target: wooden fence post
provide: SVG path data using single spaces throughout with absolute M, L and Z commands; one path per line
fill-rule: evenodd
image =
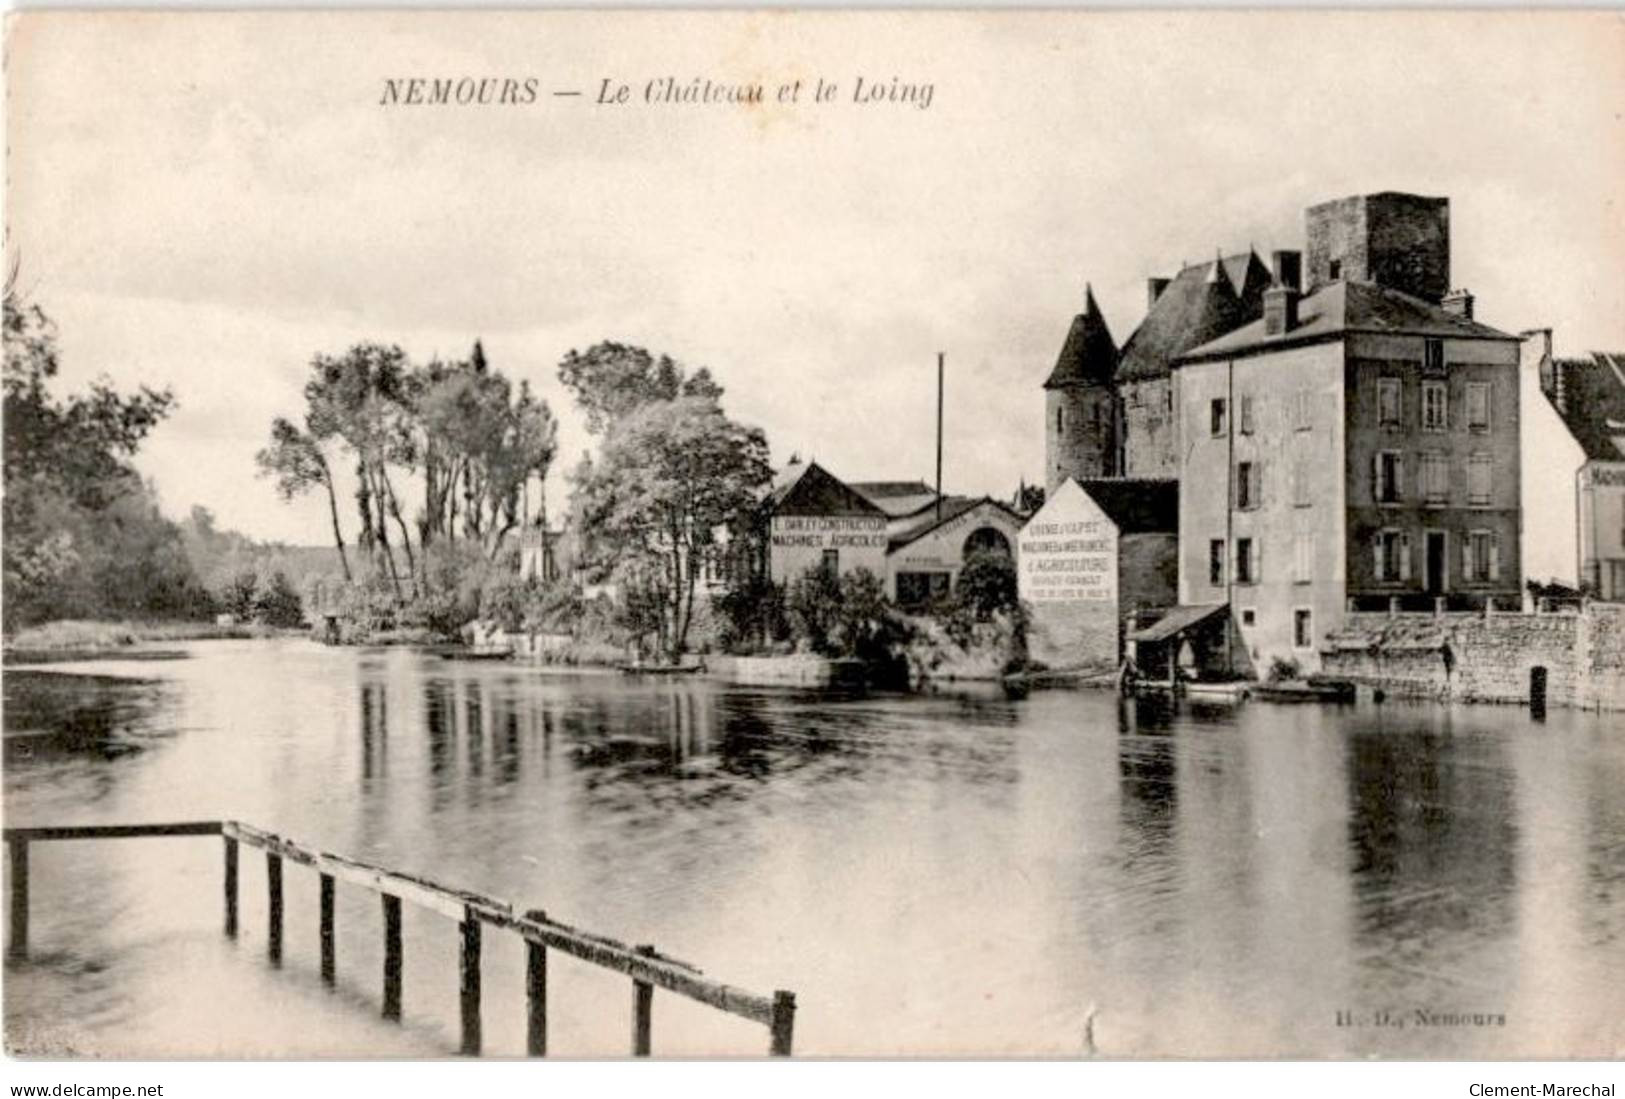
M 545 1058 L 547 1051 L 547 951 L 544 944 L 527 940 L 527 1051 L 529 1056 Z M 546 921 L 545 911 L 531 910 L 526 913 L 526 919 L 539 922 Z
M 462 937 L 461 954 L 461 995 L 460 999 L 462 1032 L 461 1053 L 470 1056 L 480 1055 L 482 1040 L 481 1009 L 481 926 L 472 908 L 466 908 L 461 926 Z
M 388 894 L 381 894 L 384 923 L 385 949 L 383 981 L 383 1003 L 382 1014 L 385 1019 L 400 1020 L 402 1012 L 402 983 L 403 967 L 401 925 L 401 905 L 399 897 Z
M 12 839 L 8 842 L 11 906 L 7 957 L 13 960 L 26 960 L 28 951 L 29 896 L 28 873 L 28 844 L 26 840 Z
M 335 900 L 335 882 L 331 875 L 324 873 L 320 875 L 320 920 L 321 976 L 324 984 L 333 985 L 336 980 L 336 958 L 334 916 Z
M 770 1056 L 790 1057 L 792 1050 L 793 1026 L 796 1006 L 794 992 L 779 990 L 774 993 L 771 1027 L 771 1037 Z
M 238 935 L 238 899 L 239 895 L 238 878 L 239 845 L 236 839 L 227 837 L 224 841 L 224 889 L 225 911 L 225 934 L 232 939 Z
M 634 978 L 633 988 L 632 1055 L 638 1057 L 648 1057 L 651 1051 L 652 1008 L 653 985 Z M 656 953 L 651 945 L 640 945 L 634 948 L 637 954 L 648 956 Z
M 282 867 L 282 859 L 279 855 L 267 853 L 268 910 L 268 955 L 272 965 L 280 965 L 282 957 L 283 908 Z

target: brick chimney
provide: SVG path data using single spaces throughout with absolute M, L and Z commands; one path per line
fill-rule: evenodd
M 1277 250 L 1272 253 L 1271 271 L 1276 285 L 1296 291 L 1302 291 L 1302 254 L 1297 250 Z
M 1171 279 L 1158 277 L 1148 278 L 1147 287 L 1148 294 L 1147 303 L 1148 310 L 1156 303 L 1169 284 Z
M 1464 289 L 1451 290 L 1442 300 L 1441 306 L 1448 312 L 1472 321 L 1474 314 L 1474 297 L 1468 290 Z
M 1264 291 L 1263 300 L 1265 336 L 1276 337 L 1286 335 L 1298 326 L 1300 293 L 1297 288 L 1276 283 Z

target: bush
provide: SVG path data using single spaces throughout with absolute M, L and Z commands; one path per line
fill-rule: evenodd
M 997 612 L 1006 611 L 1019 606 L 1016 565 L 1008 554 L 985 552 L 974 554 L 966 561 L 956 582 L 955 595 L 958 601 L 974 615 L 977 621 L 989 621 Z
M 238 572 L 229 580 L 219 595 L 218 601 L 225 611 L 243 622 L 251 621 L 257 610 L 257 596 L 259 589 L 259 579 L 257 574 L 252 568 Z
M 302 600 L 284 572 L 277 570 L 265 582 L 261 583 L 254 597 L 254 611 L 259 620 L 268 625 L 281 628 L 296 628 L 304 624 Z
M 1301 677 L 1301 666 L 1297 660 L 1284 658 L 1277 656 L 1272 659 L 1268 675 L 1269 682 L 1278 682 L 1296 680 Z
M 840 621 L 842 606 L 841 582 L 831 571 L 819 566 L 813 566 L 790 584 L 786 597 L 786 609 L 793 636 L 800 647 L 821 655 L 836 655 L 835 633 Z
M 730 652 L 748 652 L 777 641 L 787 640 L 791 632 L 784 589 L 765 575 L 752 577 L 749 581 L 732 588 L 712 600 L 719 619 L 718 639 L 721 649 Z

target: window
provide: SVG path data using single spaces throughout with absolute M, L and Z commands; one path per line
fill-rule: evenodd
M 1310 464 L 1307 456 L 1298 453 L 1294 458 L 1292 480 L 1293 503 L 1295 507 L 1312 507 Z
M 1448 495 L 1448 463 L 1444 454 L 1436 452 L 1422 454 L 1421 462 L 1422 494 L 1427 505 L 1438 506 L 1446 503 Z
M 1398 530 L 1387 529 L 1378 532 L 1373 539 L 1373 566 L 1376 580 L 1391 582 L 1408 580 L 1411 574 L 1410 559 L 1410 544 L 1408 535 Z
M 1304 608 L 1299 608 L 1294 610 L 1294 647 L 1301 649 L 1311 648 L 1313 644 L 1312 613 L 1310 609 Z
M 1224 540 L 1210 540 L 1209 567 L 1209 582 L 1211 586 L 1220 586 L 1224 585 L 1225 563 L 1225 545 Z
M 1380 451 L 1374 457 L 1373 487 L 1374 497 L 1379 503 L 1395 503 L 1401 500 L 1401 485 L 1403 469 L 1402 455 L 1395 451 Z
M 1242 625 L 1250 627 L 1256 624 L 1256 610 L 1253 608 L 1244 608 L 1241 613 L 1242 621 Z
M 1379 383 L 1379 426 L 1386 428 L 1397 429 L 1401 427 L 1402 415 L 1401 381 L 1397 378 L 1380 378 Z
M 1259 578 L 1259 564 L 1256 543 L 1252 538 L 1240 538 L 1237 542 L 1236 575 L 1237 583 L 1248 584 L 1257 582 Z
M 1422 426 L 1424 431 L 1437 432 L 1445 431 L 1447 425 L 1447 391 L 1445 382 L 1433 381 L 1422 382 Z
M 1490 419 L 1490 384 L 1482 382 L 1472 382 L 1466 386 L 1467 408 L 1467 420 L 1469 431 L 1488 431 Z
M 1254 398 L 1250 395 L 1243 395 L 1240 400 L 1240 416 L 1239 429 L 1242 434 L 1250 435 L 1254 433 Z
M 1491 503 L 1492 485 L 1492 460 L 1488 454 L 1475 454 L 1470 457 L 1468 464 L 1468 502 L 1470 506 L 1487 506 Z
M 1224 435 L 1226 431 L 1226 401 L 1220 398 L 1211 400 L 1210 405 L 1210 434 L 1215 437 Z
M 1329 281 L 1338 281 L 1342 276 L 1341 259 L 1332 259 L 1329 264 Z
M 1056 411 L 1056 430 L 1058 434 L 1064 433 L 1065 420 L 1064 411 L 1064 407 L 1058 407 Z
M 1424 344 L 1424 371 L 1432 373 L 1442 373 L 1445 369 L 1444 349 L 1442 341 L 1437 339 L 1427 339 Z
M 1297 390 L 1294 404 L 1295 408 L 1294 425 L 1296 431 L 1309 431 L 1312 426 L 1312 399 L 1311 390 L 1305 387 Z
M 1313 578 L 1314 534 L 1307 531 L 1301 531 L 1294 534 L 1294 583 L 1309 583 Z
M 1249 461 L 1238 462 L 1236 480 L 1236 507 L 1241 510 L 1250 510 L 1259 507 L 1262 501 L 1262 468 L 1260 463 Z
M 1463 575 L 1468 582 L 1491 582 L 1499 580 L 1500 573 L 1498 540 L 1493 532 L 1478 530 L 1470 532 L 1463 544 Z
M 839 549 L 826 549 L 822 551 L 821 566 L 826 573 L 832 576 L 839 576 Z

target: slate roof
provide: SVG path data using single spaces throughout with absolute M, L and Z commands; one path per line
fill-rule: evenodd
M 868 499 L 893 519 L 910 515 L 935 502 L 936 492 L 921 481 L 908 482 L 854 482 L 850 486 Z
M 1102 478 L 1078 480 L 1079 486 L 1112 521 L 1121 533 L 1177 533 L 1179 524 L 1179 482 L 1175 479 L 1153 478 Z
M 1086 287 L 1085 310 L 1074 317 L 1053 370 L 1044 384 L 1046 389 L 1092 384 L 1109 385 L 1117 371 L 1119 356 L 1115 342 L 1092 294 L 1092 288 Z
M 1118 380 L 1145 380 L 1168 376 L 1174 357 L 1262 316 L 1262 296 L 1273 279 L 1268 268 L 1252 250 L 1183 268 L 1170 282 L 1123 347 L 1117 374 Z
M 1625 460 L 1625 353 L 1593 352 L 1590 358 L 1554 360 L 1554 366 L 1562 378 L 1561 402 L 1553 402 L 1571 434 L 1590 460 L 1615 461 Z
M 825 470 L 815 462 L 792 464 L 781 470 L 764 502 L 765 510 L 776 515 L 825 516 L 885 516 L 884 512 L 865 497 Z
M 892 481 L 850 482 L 850 486 L 872 500 L 896 497 L 903 497 L 934 494 L 933 489 L 922 481 Z
M 1298 326 L 1280 336 L 1266 336 L 1262 318 L 1193 348 L 1177 358 L 1178 362 L 1231 357 L 1338 338 L 1346 333 L 1357 332 L 1447 338 L 1469 338 L 1515 341 L 1519 338 L 1448 311 L 1438 305 L 1396 290 L 1365 282 L 1340 281 L 1324 285 L 1300 301 Z
M 952 496 L 944 497 L 941 520 L 937 520 L 935 508 L 925 509 L 914 523 L 891 533 L 888 542 L 888 552 L 892 552 L 929 534 L 941 526 L 984 504 L 990 504 L 1008 514 L 1018 529 L 1025 520 L 1006 504 L 987 496 L 980 497 Z

